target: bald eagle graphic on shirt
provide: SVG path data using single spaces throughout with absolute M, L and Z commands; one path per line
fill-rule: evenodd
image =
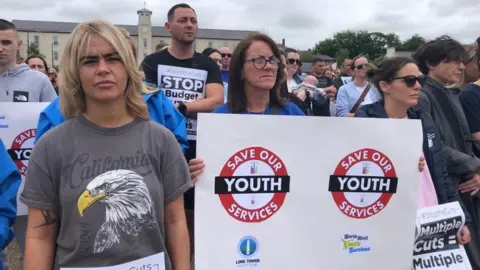
M 155 228 L 157 222 L 156 219 L 152 200 L 147 186 L 143 179 L 143 177 L 132 171 L 128 170 L 112 170 L 99 175 L 90 182 L 80 196 L 77 202 L 78 210 L 81 216 L 92 205 L 99 202 L 105 205 L 106 217 L 105 221 L 97 232 L 94 245 L 94 254 L 100 253 L 116 244 L 120 243 L 120 232 L 130 235 L 137 236 L 144 227 L 151 228 Z

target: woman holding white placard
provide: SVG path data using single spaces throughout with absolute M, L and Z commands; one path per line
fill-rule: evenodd
M 228 101 L 213 111 L 213 113 L 236 114 L 263 115 L 294 115 L 303 116 L 305 115 L 298 106 L 280 97 L 280 86 L 285 80 L 284 65 L 281 60 L 282 56 L 275 42 L 269 36 L 255 32 L 240 42 L 233 53 L 230 67 L 228 88 Z M 204 166 L 203 162 L 199 157 L 189 162 L 191 175 L 194 182 L 196 182 L 199 176 L 203 171 Z
M 419 196 L 419 207 L 426 207 L 450 202 L 457 201 L 464 207 L 458 193 L 458 187 L 454 187 L 446 172 L 445 158 L 443 150 L 443 145 L 437 132 L 433 121 L 420 111 L 413 108 L 417 103 L 420 92 L 421 86 L 425 81 L 426 77 L 420 71 L 415 63 L 411 59 L 398 57 L 385 60 L 378 68 L 369 70 L 367 75 L 373 82 L 378 90 L 379 89 L 383 99 L 375 103 L 362 106 L 355 112 L 355 117 L 376 118 L 407 119 L 421 119 L 424 137 L 423 150 L 427 165 L 421 176 Z M 458 238 L 459 244 L 467 244 L 470 240 L 470 233 L 466 225 Z M 473 222 L 468 211 L 464 210 L 467 224 Z
M 60 108 L 67 121 L 47 132 L 37 141 L 30 158 L 24 190 L 21 195 L 21 201 L 29 207 L 24 269 L 29 270 L 72 268 L 104 269 L 113 265 L 117 269 L 131 268 L 135 265 L 149 265 L 153 268 L 190 270 L 190 254 L 188 234 L 182 196 L 192 185 L 183 153 L 173 134 L 164 127 L 150 120 L 145 102 L 141 95 L 143 87 L 141 74 L 129 40 L 116 26 L 103 21 L 92 21 L 79 24 L 71 34 L 62 57 L 59 83 L 61 95 Z

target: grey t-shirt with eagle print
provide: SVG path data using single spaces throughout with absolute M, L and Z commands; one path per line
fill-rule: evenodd
M 56 244 L 55 269 L 75 267 L 100 267 L 119 265 L 147 258 L 149 263 L 159 257 L 159 253 L 165 252 L 165 269 L 172 270 L 171 262 L 166 251 L 164 216 L 165 206 L 177 198 L 193 186 L 187 165 L 180 147 L 172 133 L 162 126 L 151 121 L 137 120 L 117 128 L 102 128 L 82 116 L 78 116 L 49 131 L 36 144 L 30 158 L 24 190 L 20 198 L 28 207 L 54 211 L 58 214 L 59 229 Z M 150 269 L 162 269 L 161 264 L 158 268 L 153 265 Z

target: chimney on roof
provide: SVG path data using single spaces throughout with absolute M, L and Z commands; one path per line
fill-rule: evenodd
M 282 45 L 285 46 L 285 38 L 283 38 L 282 41 Z

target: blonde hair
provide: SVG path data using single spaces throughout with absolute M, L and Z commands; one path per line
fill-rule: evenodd
M 129 33 L 125 28 L 119 27 L 119 29 L 125 36 L 130 44 L 130 45 L 132 48 L 135 59 L 137 58 L 136 48 L 135 45 L 134 41 L 131 37 Z M 141 94 L 152 94 L 158 91 L 159 91 L 159 88 L 158 87 L 154 87 L 150 85 L 148 85 L 142 84 Z M 144 72 L 140 71 L 140 75 L 142 79 L 142 81 L 145 76 Z
M 61 60 L 60 65 L 62 68 L 59 73 L 58 82 L 60 93 L 60 106 L 62 114 L 68 119 L 72 118 L 86 111 L 86 105 L 85 94 L 81 88 L 80 73 L 80 57 L 82 57 L 87 53 L 86 49 L 92 37 L 98 36 L 110 42 L 113 48 L 118 54 L 126 70 L 128 78 L 127 86 L 125 91 L 127 110 L 134 117 L 147 120 L 149 117 L 147 107 L 141 95 L 143 88 L 142 76 L 137 68 L 137 60 L 135 56 L 135 49 L 132 50 L 132 40 L 119 28 L 103 20 L 95 20 L 79 24 L 72 32 L 66 44 Z

